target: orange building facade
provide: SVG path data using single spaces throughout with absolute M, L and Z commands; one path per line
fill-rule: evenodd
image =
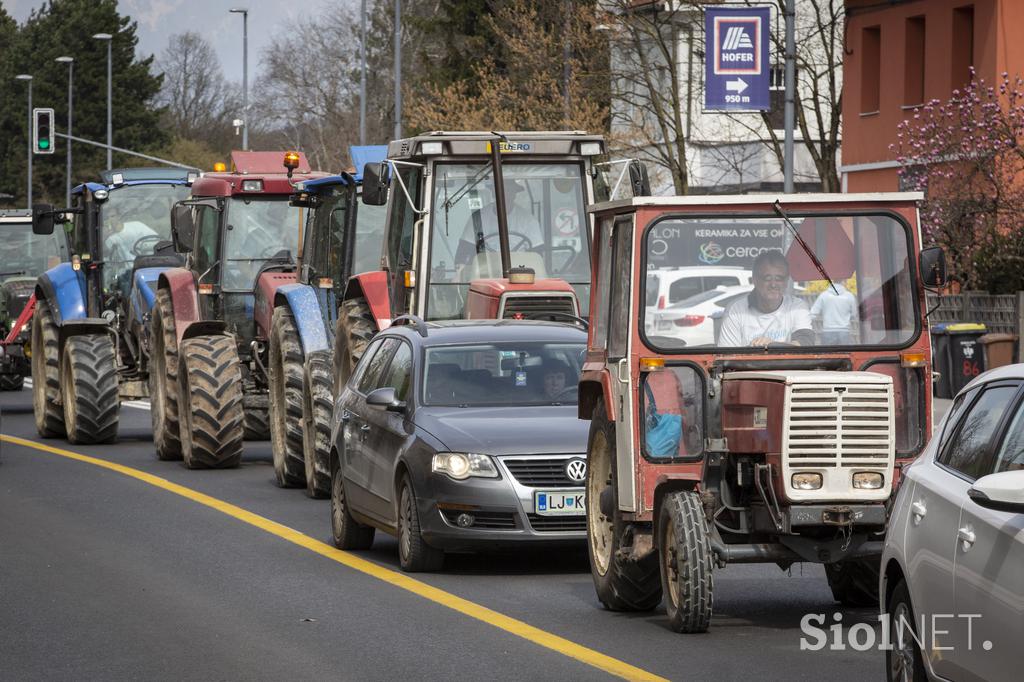
M 934 99 L 946 100 L 969 80 L 971 67 L 987 83 L 997 83 L 1003 72 L 1024 76 L 1024 0 L 845 0 L 847 15 L 844 64 L 842 171 L 844 192 L 899 191 L 898 166 L 889 145 L 896 142 L 897 126 L 923 104 Z

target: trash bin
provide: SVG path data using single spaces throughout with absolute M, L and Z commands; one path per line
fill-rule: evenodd
M 978 323 L 958 323 L 947 325 L 945 330 L 948 337 L 949 381 L 950 397 L 954 397 L 974 378 L 986 370 L 985 359 L 979 339 L 985 335 L 986 328 L 984 324 Z
M 985 366 L 986 369 L 992 369 L 1014 363 L 1018 335 L 1009 333 L 988 333 L 977 339 L 982 346 Z
M 931 334 L 933 365 L 933 370 L 938 376 L 933 385 L 935 397 L 947 399 L 952 397 L 950 385 L 949 350 L 949 337 L 946 331 L 950 323 L 940 323 L 932 326 L 930 330 Z

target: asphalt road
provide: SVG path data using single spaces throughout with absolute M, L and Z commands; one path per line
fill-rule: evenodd
M 330 548 L 329 502 L 309 500 L 303 492 L 274 486 L 269 443 L 248 443 L 242 468 L 228 471 L 188 471 L 178 463 L 158 462 L 153 453 L 147 410 L 122 406 L 120 440 L 116 445 L 78 446 L 36 437 L 28 389 L 20 392 L 0 394 L 0 433 L 60 449 L 63 455 L 7 440 L 0 444 L 0 679 L 166 679 L 241 680 L 326 678 L 350 680 L 439 679 L 634 679 L 649 675 L 673 679 L 867 680 L 884 676 L 884 654 L 877 650 L 800 650 L 804 614 L 824 614 L 827 628 L 838 613 L 845 627 L 862 622 L 877 626 L 873 609 L 843 610 L 833 601 L 820 566 L 799 564 L 786 573 L 773 566 L 732 566 L 715 573 L 715 613 L 709 634 L 684 636 L 670 632 L 663 610 L 641 615 L 609 613 L 596 600 L 584 551 L 449 557 L 443 573 L 407 577 L 398 570 L 395 540 L 380 533 L 371 551 L 348 553 Z M 89 456 L 89 462 L 68 457 L 73 453 Z

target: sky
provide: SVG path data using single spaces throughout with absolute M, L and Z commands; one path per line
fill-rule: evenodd
M 129 16 L 138 23 L 138 51 L 140 58 L 153 54 L 158 57 L 167 46 L 169 36 L 188 31 L 195 31 L 207 39 L 217 52 L 226 78 L 241 83 L 243 66 L 242 15 L 228 13 L 231 7 L 248 7 L 249 61 L 249 81 L 251 86 L 259 69 L 260 55 L 287 20 L 336 2 L 355 5 L 359 0 L 202 0 L 119 0 L 120 12 Z M 0 4 L 19 22 L 26 21 L 32 9 L 45 5 L 45 0 L 0 0 Z

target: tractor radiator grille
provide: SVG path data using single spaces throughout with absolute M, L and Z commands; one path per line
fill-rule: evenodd
M 504 303 L 501 318 L 512 318 L 521 317 L 525 319 L 544 319 L 545 313 L 556 313 L 564 315 L 577 315 L 574 297 L 570 294 L 561 295 L 527 296 L 507 295 L 504 299 Z

